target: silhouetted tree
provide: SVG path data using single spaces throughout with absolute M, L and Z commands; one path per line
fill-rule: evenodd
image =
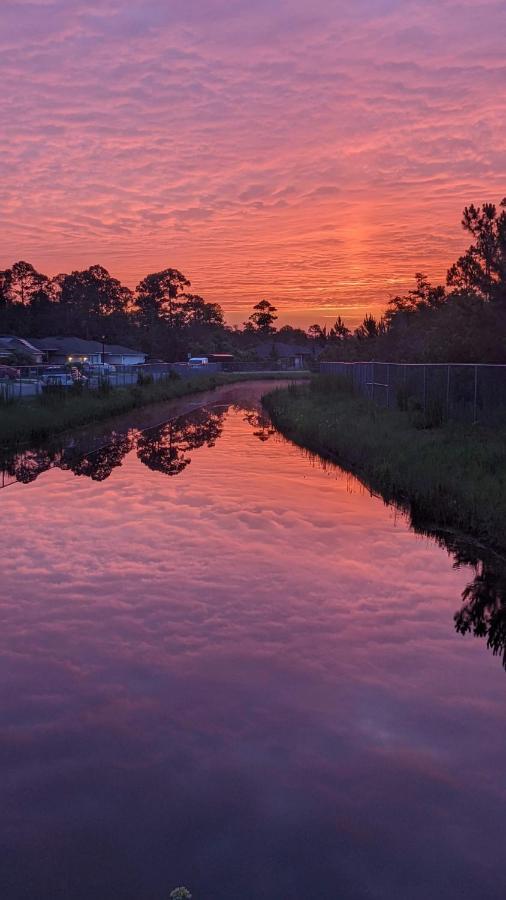
M 75 310 L 78 316 L 106 316 L 126 310 L 132 301 L 132 295 L 129 289 L 122 285 L 120 281 L 110 276 L 109 272 L 101 266 L 95 265 L 87 269 L 59 275 L 54 279 L 57 286 L 57 298 L 62 306 Z
M 444 286 L 432 286 L 426 275 L 422 273 L 415 273 L 416 287 L 404 296 L 397 296 L 391 299 L 384 318 L 385 325 L 390 328 L 399 316 L 409 316 L 422 312 L 440 309 L 446 301 L 446 292 Z
M 462 221 L 463 228 L 473 236 L 474 242 L 452 267 L 448 271 L 446 283 L 460 291 L 473 291 L 487 301 L 497 300 L 506 303 L 506 197 L 500 204 L 502 210 L 499 215 L 495 204 L 485 203 L 479 208 L 472 204 L 464 209 Z
M 329 331 L 329 340 L 337 340 L 341 341 L 351 336 L 351 331 L 345 324 L 341 316 L 338 316 L 334 324 Z
M 370 313 L 364 317 L 362 324 L 355 330 L 355 336 L 359 341 L 366 340 L 370 340 L 376 338 L 384 329 L 381 320 L 377 321 Z
M 184 301 L 181 306 L 182 311 L 185 324 L 190 325 L 207 326 L 222 327 L 224 324 L 223 312 L 219 304 L 206 302 L 200 295 L 191 294 L 183 294 Z
M 283 325 L 277 332 L 277 336 L 285 342 L 291 342 L 304 343 L 307 339 L 306 333 L 303 329 L 294 327 L 290 325 Z
M 190 282 L 181 272 L 176 269 L 169 268 L 160 272 L 148 275 L 140 282 L 136 289 L 136 305 L 141 323 L 145 325 L 151 325 L 159 320 L 166 321 L 170 328 L 181 324 L 180 316 L 182 304 L 180 297 L 186 287 L 190 287 Z
M 268 300 L 264 299 L 254 306 L 254 312 L 249 318 L 252 327 L 257 333 L 264 334 L 272 334 L 276 330 L 273 324 L 277 317 L 275 314 L 277 310 Z
M 0 309 L 5 309 L 8 305 L 12 303 L 11 285 L 12 283 L 12 272 L 11 268 L 6 270 L 0 270 Z
M 327 338 L 326 328 L 324 326 L 323 328 L 318 324 L 314 324 L 308 327 L 308 337 L 312 340 L 319 343 L 325 343 Z
M 24 261 L 18 261 L 12 266 L 8 273 L 4 271 L 4 287 L 11 302 L 25 305 L 29 304 L 33 296 L 36 292 L 49 285 L 49 281 L 48 277 L 36 271 L 32 265 Z

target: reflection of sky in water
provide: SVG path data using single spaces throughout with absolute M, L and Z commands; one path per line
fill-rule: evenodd
M 482 642 L 455 635 L 452 619 L 469 572 L 453 571 L 447 553 L 415 535 L 380 502 L 353 487 L 345 475 L 324 472 L 280 438 L 259 441 L 243 412 L 232 411 L 214 448 L 197 448 L 183 472 L 171 478 L 142 464 L 132 451 L 103 483 L 54 468 L 30 485 L 14 485 L 0 495 L 3 529 L 1 660 L 2 898 L 156 900 L 178 883 L 188 883 L 197 900 L 315 897 L 325 900 L 472 898 L 502 898 L 502 879 L 489 863 L 500 858 L 504 812 L 504 672 Z

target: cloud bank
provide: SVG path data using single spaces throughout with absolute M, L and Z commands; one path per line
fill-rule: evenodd
M 241 322 L 250 304 L 266 294 L 280 306 L 283 320 L 321 321 L 340 312 L 353 323 L 407 284 L 417 269 L 439 278 L 466 243 L 459 225 L 461 208 L 470 201 L 500 200 L 505 192 L 504 88 L 506 69 L 503 50 L 506 10 L 502 2 L 366 0 L 355 2 L 256 2 L 125 0 L 20 0 L 2 3 L 0 35 L 1 120 L 3 133 L 0 148 L 0 266 L 26 257 L 47 274 L 100 262 L 132 286 L 147 272 L 174 264 L 190 276 L 196 289 L 223 304 L 230 319 Z

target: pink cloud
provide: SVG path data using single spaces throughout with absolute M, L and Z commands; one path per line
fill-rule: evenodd
M 133 286 L 145 272 L 171 264 L 187 272 L 200 292 L 223 303 L 231 318 L 240 321 L 257 296 L 268 294 L 285 310 L 283 318 L 315 319 L 315 310 L 339 311 L 340 307 L 379 307 L 421 268 L 438 278 L 466 243 L 459 226 L 461 207 L 471 201 L 502 199 L 505 178 L 503 36 L 506 14 L 502 3 L 363 1 L 353 5 L 316 0 L 308 13 L 307 3 L 142 2 L 66 2 L 3 3 L 0 18 L 1 119 L 4 133 L 0 150 L 1 266 L 23 256 L 48 273 L 99 261 Z

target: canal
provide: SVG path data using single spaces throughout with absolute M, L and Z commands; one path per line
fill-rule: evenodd
M 2 569 L 0 604 L 0 896 L 5 900 L 165 900 L 172 888 L 185 883 L 196 900 L 498 900 L 504 896 L 500 862 L 504 847 L 506 721 L 501 637 L 489 630 L 503 590 L 488 563 L 452 544 L 414 533 L 405 515 L 389 507 L 344 471 L 313 458 L 279 436 L 260 409 L 263 384 L 243 384 L 149 412 L 100 434 L 67 436 L 61 445 L 17 454 L 4 462 L 4 490 L 0 490 Z M 470 621 L 482 615 L 483 638 L 457 633 L 454 616 L 464 609 Z M 488 607 L 480 593 L 484 580 L 494 597 Z

